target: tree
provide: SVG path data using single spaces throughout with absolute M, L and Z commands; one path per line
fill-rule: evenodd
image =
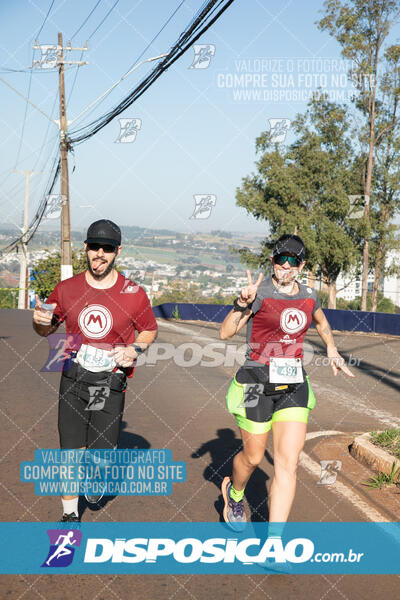
M 201 295 L 197 286 L 189 286 L 182 283 L 175 282 L 158 298 L 157 299 L 157 305 L 160 304 L 174 302 L 181 303 L 197 303 L 201 299 Z
M 52 253 L 49 252 L 46 257 L 35 262 L 32 271 L 32 275 L 33 279 L 31 285 L 40 298 L 47 298 L 60 280 L 61 264 L 61 257 L 60 252 Z M 78 253 L 74 251 L 72 252 L 73 274 L 75 275 L 85 270 L 87 266 L 86 255 L 84 252 Z
M 3 289 L 1 290 L 0 291 L 0 308 L 16 308 L 17 298 L 17 291 L 12 289 Z
M 366 142 L 366 150 L 364 154 L 364 169 L 363 182 L 364 204 L 364 236 L 362 290 L 362 309 L 366 311 L 367 297 L 367 282 L 369 267 L 369 249 L 371 232 L 370 213 L 370 205 L 371 187 L 373 172 L 375 147 L 381 137 L 390 131 L 390 124 L 385 124 L 382 129 L 377 130 L 377 118 L 380 107 L 380 101 L 377 96 L 378 88 L 378 72 L 382 58 L 383 45 L 392 27 L 398 20 L 400 13 L 398 0 L 349 0 L 345 3 L 340 0 L 326 0 L 325 5 L 325 16 L 318 23 L 320 29 L 329 32 L 339 43 L 342 47 L 342 55 L 354 62 L 355 66 L 349 73 L 357 91 L 354 99 L 356 108 L 360 111 L 364 118 L 366 136 L 360 140 Z
M 382 292 L 378 291 L 377 296 L 377 312 L 392 313 L 396 313 L 396 308 L 394 304 L 390 299 L 383 296 Z M 362 310 L 361 307 L 362 297 L 358 297 L 353 300 L 348 302 L 348 310 Z M 367 310 L 370 311 L 372 304 L 372 294 L 368 292 L 367 299 Z
M 256 149 L 262 155 L 256 163 L 257 173 L 244 178 L 236 193 L 237 203 L 258 219 L 265 219 L 269 224 L 271 237 L 275 239 L 284 233 L 293 233 L 301 236 L 306 245 L 308 269 L 313 269 L 327 281 L 329 289 L 329 308 L 335 308 L 335 283 L 340 271 L 349 269 L 359 262 L 358 223 L 349 218 L 349 195 L 359 192 L 350 136 L 350 127 L 345 108 L 329 101 L 325 95 L 318 94 L 312 98 L 304 115 L 298 115 L 292 125 L 298 139 L 287 149 L 271 144 L 268 132 L 263 133 L 256 141 Z M 267 239 L 262 243 L 260 254 L 255 255 L 246 249 L 240 251 L 242 260 L 252 266 L 268 266 L 273 243 Z
M 400 46 L 392 46 L 385 54 L 388 69 L 381 80 L 380 87 L 382 94 L 382 108 L 379 114 L 378 123 L 378 129 L 383 130 L 385 126 L 390 126 L 387 135 L 382 137 L 380 142 L 376 146 L 376 155 L 374 169 L 373 185 L 375 190 L 376 206 L 372 206 L 371 214 L 372 234 L 372 257 L 375 268 L 371 310 L 376 312 L 377 306 L 378 288 L 381 278 L 387 275 L 396 273 L 400 270 L 393 264 L 386 265 L 390 250 L 399 249 L 398 228 L 393 222 L 393 218 L 399 210 L 400 174 L 400 129 L 398 117 L 400 94 Z

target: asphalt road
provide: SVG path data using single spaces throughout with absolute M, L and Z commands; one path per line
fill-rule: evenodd
M 216 324 L 182 322 L 160 322 L 159 345 L 138 369 L 129 384 L 120 446 L 130 448 L 170 448 L 175 460 L 185 460 L 187 465 L 187 482 L 174 485 L 173 495 L 163 497 L 117 497 L 104 503 L 100 510 L 92 510 L 82 501 L 83 521 L 219 521 L 221 505 L 219 487 L 223 477 L 231 472 L 232 458 L 241 445 L 236 424 L 225 408 L 225 394 L 231 377 L 239 367 L 237 362 L 244 339 L 241 335 L 229 340 L 227 348 L 218 339 Z M 306 369 L 317 398 L 317 406 L 311 413 L 308 438 L 299 466 L 297 494 L 291 516 L 291 521 L 399 521 L 400 495 L 394 492 L 371 490 L 362 484 L 370 474 L 349 455 L 348 446 L 356 433 L 400 425 L 400 339 L 387 336 L 337 333 L 335 337 L 340 351 L 352 364 L 356 378 L 334 377 L 329 367 L 319 364 L 324 356 L 318 336 L 312 330 L 307 337 Z M 19 462 L 32 459 L 35 448 L 58 448 L 57 421 L 58 372 L 41 372 L 48 357 L 49 341 L 39 337 L 31 329 L 31 313 L 27 311 L 0 310 L 2 356 L 0 377 L 2 426 L 0 450 L 2 501 L 0 505 L 0 520 L 5 521 L 55 521 L 61 516 L 59 499 L 34 495 L 33 485 L 19 482 Z M 117 576 L 11 575 L 1 577 L 0 596 L 9 598 L 96 599 L 199 599 L 221 595 L 230 599 L 280 599 L 335 600 L 339 597 L 351 600 L 371 600 L 377 597 L 397 597 L 400 581 L 400 576 L 353 575 L 317 576 L 264 575 L 254 576 L 133 575 Z M 273 475 L 272 446 L 270 442 L 265 458 L 254 474 L 246 490 L 249 519 L 264 522 L 268 517 L 266 493 Z M 320 459 L 342 461 L 336 485 L 320 485 Z

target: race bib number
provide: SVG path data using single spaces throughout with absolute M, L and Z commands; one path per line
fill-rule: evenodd
M 110 354 L 110 350 L 95 347 L 90 345 L 82 344 L 76 356 L 76 361 L 84 368 L 92 372 L 111 371 L 115 368 L 116 364 L 114 358 L 108 354 Z
M 301 383 L 304 381 L 303 376 L 302 364 L 301 359 L 297 358 L 272 357 L 270 358 L 269 373 L 269 379 L 270 383 Z

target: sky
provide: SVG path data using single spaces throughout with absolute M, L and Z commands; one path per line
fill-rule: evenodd
M 329 92 L 331 100 L 347 101 L 352 91 L 346 76 L 348 64 L 342 59 L 338 43 L 314 24 L 322 15 L 323 1 L 236 0 L 216 23 L 196 42 L 201 48 L 191 48 L 136 102 L 95 136 L 75 147 L 74 154 L 69 155 L 71 223 L 73 229 L 82 229 L 99 218 L 109 218 L 119 224 L 159 229 L 165 228 L 188 233 L 205 232 L 219 229 L 260 234 L 267 232 L 267 226 L 236 206 L 235 193 L 243 178 L 255 171 L 255 139 L 260 133 L 272 129 L 285 145 L 293 141 L 290 125 L 296 114 L 304 111 L 310 94 L 319 87 Z M 56 0 L 42 29 L 42 25 L 52 0 L 21 0 L 0 4 L 0 76 L 30 99 L 54 119 L 58 119 L 58 74 L 55 70 L 36 68 L 32 73 L 8 71 L 26 69 L 32 65 L 34 39 L 41 28 L 38 44 L 56 44 L 58 31 L 63 33 L 64 45 L 71 39 L 72 47 L 81 47 L 89 39 L 88 50 L 83 53 L 88 65 L 70 67 L 65 74 L 68 121 L 72 120 L 126 72 L 178 7 L 177 11 L 140 60 L 166 53 L 204 2 L 197 0 L 150 0 L 119 0 L 103 22 L 116 0 Z M 24 203 L 26 169 L 39 171 L 30 178 L 30 220 L 34 215 L 44 193 L 58 145 L 58 127 L 20 97 L 0 80 L 1 113 L 0 118 L 0 212 L 2 225 L 21 225 Z M 101 116 L 122 100 L 150 71 L 154 62 L 140 66 L 94 109 L 69 126 L 71 131 Z M 58 226 L 59 220 L 52 218 L 45 221 L 41 228 Z M 68 52 L 68 60 L 79 61 L 82 51 Z M 125 134 L 126 122 L 118 119 L 129 119 L 131 129 Z M 196 202 L 209 209 L 195 211 Z M 41 54 L 36 49 L 34 56 L 39 61 Z M 205 61 L 197 61 L 205 53 Z

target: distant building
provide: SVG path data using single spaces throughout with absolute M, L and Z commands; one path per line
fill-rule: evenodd
M 400 306 L 400 275 L 392 275 L 384 278 L 382 288 L 383 295 L 391 300 L 396 306 Z M 388 268 L 391 266 L 400 266 L 400 251 L 394 251 L 389 253 L 388 254 L 386 268 Z
M 340 273 L 336 283 L 337 294 L 337 298 L 342 298 L 348 301 L 353 300 L 357 297 L 361 296 L 362 292 L 362 275 L 355 277 L 350 274 Z M 400 306 L 400 275 L 392 275 L 381 278 L 379 282 L 378 289 L 384 296 L 392 301 L 396 306 Z M 386 264 L 386 270 L 391 266 L 396 266 L 400 264 L 400 252 L 394 251 L 388 253 Z M 375 274 L 373 272 L 368 275 L 368 292 L 372 292 Z

